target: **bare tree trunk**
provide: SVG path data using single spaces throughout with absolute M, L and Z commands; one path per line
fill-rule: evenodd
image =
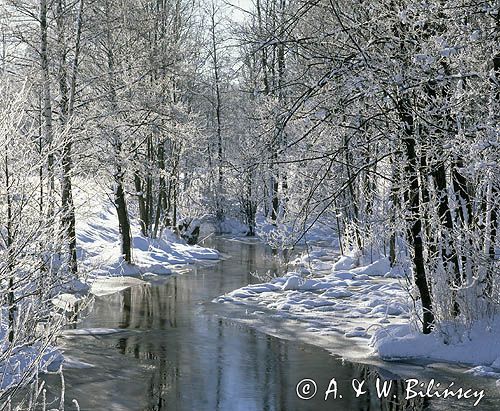
M 347 174 L 348 184 L 348 188 L 351 199 L 352 208 L 354 216 L 355 236 L 356 244 L 359 250 L 363 251 L 363 246 L 361 236 L 359 229 L 360 216 L 358 200 L 354 188 L 354 181 L 351 170 L 352 158 L 349 146 L 349 142 L 347 138 L 344 139 L 345 161 L 345 165 Z
M 267 71 L 268 69 L 267 55 L 267 51 L 266 47 L 262 47 L 261 54 L 261 66 L 263 78 L 264 92 L 265 95 L 268 95 L 270 91 L 268 75 Z M 262 18 L 262 13 L 261 0 L 256 0 L 256 7 L 258 22 L 258 27 L 259 31 L 260 41 L 264 41 L 263 36 L 264 33 L 262 25 L 263 25 Z
M 117 213 L 119 224 L 119 228 L 121 239 L 121 254 L 127 263 L 132 263 L 132 247 L 131 230 L 124 188 L 124 173 L 122 169 L 122 145 L 121 138 L 117 130 L 113 130 L 113 146 L 115 153 L 114 188 L 114 201 Z M 109 1 L 106 1 L 105 6 L 106 17 L 107 53 L 109 92 L 109 98 L 113 112 L 117 113 L 117 106 L 115 84 L 115 76 L 113 46 L 112 36 L 110 24 L 111 21 Z
M 496 262 L 495 245 L 497 233 L 498 217 L 496 210 L 496 206 L 494 203 L 494 197 L 498 196 L 498 192 L 493 188 L 493 183 L 490 181 L 486 190 L 482 203 L 482 207 L 484 214 L 484 224 L 480 227 L 485 235 L 484 242 L 484 251 L 488 258 L 490 267 L 486 267 L 485 290 L 486 296 L 491 297 L 493 296 L 494 284 L 495 279 L 494 276 L 494 266 Z
M 48 61 L 48 36 L 47 7 L 47 0 L 40 0 L 40 34 L 41 38 L 40 47 L 40 53 L 42 76 L 42 92 L 43 106 L 42 110 L 43 124 L 42 130 L 43 130 L 44 143 L 49 146 L 48 161 L 48 195 L 49 207 L 48 212 L 50 216 L 54 213 L 54 193 L 55 189 L 54 178 L 54 156 L 52 148 L 53 136 L 52 113 L 52 109 L 50 85 L 50 77 Z
M 255 175 L 255 170 L 254 165 L 247 170 L 245 172 L 245 180 L 246 192 L 243 196 L 243 209 L 245 216 L 246 222 L 248 229 L 248 236 L 255 236 L 256 216 L 257 205 L 253 198 L 253 182 Z
M 274 164 L 271 168 L 271 200 L 272 198 L 271 205 L 271 218 L 273 225 L 276 225 L 277 223 L 279 212 L 279 173 L 278 168 L 275 164 L 277 161 L 277 153 L 276 142 L 273 142 L 271 150 L 272 150 L 272 163 Z
M 154 153 L 152 137 L 153 136 L 149 135 L 147 141 L 147 160 L 146 187 L 146 194 L 145 203 L 146 207 L 145 212 L 145 216 L 147 219 L 145 223 L 146 227 L 146 235 L 150 236 L 152 231 L 153 211 L 153 179 L 151 173 L 151 166 L 154 160 L 153 157 L 153 151 Z
M 146 224 L 147 220 L 146 210 L 146 206 L 144 198 L 143 188 L 141 178 L 138 171 L 135 171 L 134 176 L 134 182 L 136 194 L 138 199 L 139 209 L 139 221 L 142 235 L 145 236 L 147 235 L 147 228 Z
M 121 254 L 124 258 L 126 262 L 131 263 L 132 261 L 130 225 L 125 195 L 123 187 L 123 172 L 120 164 L 117 164 L 114 176 L 115 180 L 115 187 L 114 192 L 115 202 L 119 223 L 119 228 L 121 236 Z
M 408 235 L 410 244 L 413 249 L 413 263 L 415 283 L 419 291 L 423 312 L 423 334 L 429 334 L 432 330 L 432 326 L 434 322 L 434 316 L 432 308 L 432 301 L 427 278 L 425 267 L 423 240 L 423 227 L 421 215 L 420 194 L 420 189 L 418 177 L 418 165 L 419 163 L 416 150 L 416 142 L 414 134 L 414 121 L 407 101 L 400 101 L 398 109 L 400 117 L 404 125 L 404 136 L 403 141 L 406 151 L 407 163 L 405 169 L 406 174 L 409 181 L 409 187 L 406 194 L 409 201 L 410 211 L 407 221 L 409 225 Z
M 58 0 L 57 13 L 58 40 L 61 56 L 60 55 L 59 78 L 60 100 L 60 118 L 64 129 L 73 115 L 76 91 L 76 87 L 80 49 L 80 43 L 82 27 L 82 18 L 84 1 L 80 0 L 78 9 L 75 48 L 75 52 L 72 65 L 72 70 L 69 87 L 69 97 L 68 92 L 66 61 L 66 48 L 64 36 L 64 8 L 62 0 Z M 74 206 L 71 175 L 72 169 L 72 134 L 68 129 L 68 134 L 65 138 L 62 151 L 62 173 L 61 186 L 62 226 L 67 238 L 69 251 L 70 267 L 71 272 L 76 274 L 78 269 L 77 260 L 76 227 L 75 211 Z
M 286 0 L 279 0 L 279 44 L 277 48 L 278 77 L 277 82 L 280 111 L 285 105 L 285 74 L 286 70 L 285 51 L 285 28 L 286 24 L 285 19 L 285 12 Z M 280 174 L 281 184 L 281 213 L 284 217 L 286 213 L 287 202 L 288 180 L 286 169 L 282 169 Z M 282 151 L 287 143 L 287 138 L 284 121 L 285 120 L 281 119 L 282 114 L 280 113 L 278 118 L 277 129 L 278 138 L 277 145 L 277 150 Z
M 153 234 L 153 238 L 156 238 L 158 234 L 162 211 L 166 211 L 165 208 L 167 207 L 162 207 L 163 202 L 166 206 L 166 187 L 164 175 L 165 171 L 164 148 L 164 142 L 160 141 L 158 145 L 158 153 L 157 155 L 158 167 L 160 171 L 159 182 L 159 188 L 155 215 L 154 222 Z
M 222 106 L 220 86 L 220 71 L 218 55 L 216 32 L 216 23 L 215 19 L 217 12 L 215 7 L 215 3 L 212 3 L 211 18 L 212 59 L 215 85 L 215 113 L 216 127 L 217 149 L 217 181 L 216 204 L 216 216 L 218 223 L 222 222 L 224 212 L 222 204 L 223 204 L 223 151 L 222 128 L 221 110 Z
M 390 197 L 392 208 L 392 212 L 390 212 L 391 226 L 391 232 L 389 242 L 389 259 L 391 267 L 395 266 L 397 257 L 396 254 L 396 239 L 396 213 L 400 206 L 398 196 L 398 184 L 400 181 L 400 174 L 396 168 L 394 162 L 393 156 L 391 156 L 390 160 L 392 172 L 392 182 L 391 186 Z

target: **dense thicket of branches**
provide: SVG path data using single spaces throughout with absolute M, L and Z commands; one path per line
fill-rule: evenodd
M 258 2 L 251 24 L 241 29 L 240 38 L 246 46 L 246 70 L 254 76 L 246 83 L 257 97 L 259 107 L 267 107 L 260 115 L 264 135 L 268 136 L 268 169 L 274 181 L 267 188 L 273 198 L 277 192 L 281 220 L 301 218 L 306 226 L 321 216 L 341 214 L 340 233 L 347 247 L 366 253 L 376 250 L 389 255 L 393 264 L 410 259 L 416 293 L 423 309 L 423 331 L 429 332 L 435 319 L 439 321 L 459 317 L 468 322 L 488 313 L 498 304 L 498 217 L 500 172 L 499 167 L 499 2 L 453 2 L 435 1 L 416 4 L 395 0 L 369 2 Z

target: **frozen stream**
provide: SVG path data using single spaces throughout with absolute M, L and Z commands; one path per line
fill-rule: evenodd
M 230 311 L 223 305 L 211 303 L 213 298 L 250 283 L 259 281 L 249 273 L 257 271 L 261 273 L 274 269 L 270 251 L 258 243 L 246 243 L 220 238 L 208 244 L 230 257 L 216 264 L 197 266 L 182 274 L 160 277 L 154 282 L 134 286 L 117 293 L 96 298 L 92 311 L 77 326 L 83 329 L 112 329 L 116 332 L 90 335 L 67 335 L 59 341 L 73 366 L 64 370 L 67 410 L 73 410 L 72 399 L 77 398 L 81 410 L 194 410 L 260 411 L 265 410 L 389 410 L 472 409 L 473 400 L 435 399 L 405 400 L 405 383 L 396 376 L 401 365 L 385 363 L 383 368 L 341 361 L 322 349 L 294 341 L 272 337 L 242 323 L 237 317 L 253 316 L 243 308 Z M 434 377 L 443 382 L 455 381 L 455 385 L 488 390 L 476 410 L 500 410 L 499 392 L 494 389 L 494 381 L 436 369 L 435 376 L 427 370 L 424 374 L 427 378 Z M 305 377 L 317 381 L 318 392 L 314 400 L 306 401 L 297 398 L 296 384 Z M 387 399 L 378 399 L 374 380 L 380 376 L 384 379 L 396 379 Z M 324 394 L 331 378 L 336 378 L 341 398 L 324 400 Z M 52 398 L 58 391 L 59 381 L 56 376 L 45 376 L 48 385 L 48 397 Z M 365 380 L 366 393 L 356 398 L 350 382 L 354 379 Z M 415 374 L 426 367 L 414 366 Z

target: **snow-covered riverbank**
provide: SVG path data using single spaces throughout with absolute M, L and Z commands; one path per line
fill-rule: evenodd
M 100 295 L 109 294 L 151 279 L 156 276 L 172 274 L 182 266 L 200 261 L 217 261 L 220 257 L 216 250 L 188 244 L 168 229 L 164 229 L 160 238 L 152 239 L 141 235 L 137 218 L 131 218 L 131 228 L 133 239 L 133 264 L 127 264 L 120 255 L 120 239 L 118 222 L 114 206 L 104 193 L 100 196 L 88 193 L 82 189 L 76 189 L 77 233 L 77 243 L 79 270 L 78 279 L 74 279 L 62 284 L 52 292 L 53 316 L 58 316 L 57 327 L 50 331 L 53 335 L 47 337 L 45 345 L 37 344 L 31 346 L 12 347 L 8 341 L 7 308 L 0 309 L 0 393 L 23 380 L 30 380 L 37 371 L 57 370 L 64 361 L 63 354 L 56 348 L 55 339 L 65 321 L 61 313 L 65 311 L 71 312 L 77 309 L 77 305 L 91 295 Z
M 322 250 L 317 250 L 295 261 L 295 270 L 282 277 L 275 278 L 266 283 L 241 288 L 218 298 L 218 302 L 255 305 L 274 310 L 282 317 L 302 320 L 310 323 L 310 332 L 320 334 L 341 333 L 347 337 L 369 338 L 378 325 L 394 322 L 402 323 L 402 319 L 409 318 L 408 296 L 400 281 L 382 275 L 384 270 L 380 270 L 374 275 L 366 275 L 370 268 L 344 269 L 337 269 L 341 266 L 346 266 L 346 258 L 341 259 L 339 263 L 334 263 L 335 256 Z M 384 264 L 378 261 L 375 266 L 379 268 Z
M 390 361 L 416 359 L 435 362 L 449 362 L 473 366 L 468 373 L 500 379 L 500 346 L 497 342 L 500 337 L 500 320 L 480 321 L 471 329 L 451 325 L 445 329 L 441 328 L 428 335 L 421 334 L 419 322 L 414 316 L 412 293 L 409 283 L 400 270 L 391 269 L 387 258 L 382 258 L 372 262 L 349 256 L 338 257 L 336 251 L 318 247 L 292 262 L 292 270 L 282 277 L 274 278 L 264 283 L 246 286 L 223 295 L 213 301 L 220 303 L 242 305 L 248 308 L 257 317 L 271 316 L 286 324 L 289 319 L 299 324 L 300 331 L 296 331 L 305 341 L 329 349 L 336 354 L 352 360 L 358 350 L 359 355 Z M 281 335 L 278 329 L 273 335 Z
M 126 264 L 120 255 L 120 236 L 117 216 L 114 206 L 104 192 L 98 200 L 94 195 L 80 188 L 77 193 L 77 244 L 81 271 L 87 274 L 88 281 L 104 276 L 139 275 L 149 272 L 160 274 L 170 274 L 173 266 L 193 263 L 199 260 L 217 260 L 219 256 L 218 251 L 194 245 L 190 245 L 167 229 L 163 229 L 157 239 L 153 239 L 143 236 L 140 231 L 139 219 L 134 216 L 135 212 L 131 209 L 131 234 L 133 239 L 132 248 L 132 254 L 133 264 Z

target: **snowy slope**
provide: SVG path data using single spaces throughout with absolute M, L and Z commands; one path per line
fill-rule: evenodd
M 79 190 L 76 196 L 79 200 L 77 206 L 77 243 L 80 265 L 83 271 L 88 272 L 90 281 L 96 277 L 124 275 L 138 275 L 146 273 L 165 274 L 171 273 L 172 266 L 182 264 L 189 264 L 201 260 L 217 260 L 219 256 L 218 251 L 198 246 L 188 245 L 168 230 L 164 230 L 161 238 L 153 239 L 141 235 L 137 218 L 131 218 L 133 242 L 133 265 L 126 264 L 120 256 L 120 240 L 118 222 L 114 206 L 106 196 L 87 196 L 83 190 Z

